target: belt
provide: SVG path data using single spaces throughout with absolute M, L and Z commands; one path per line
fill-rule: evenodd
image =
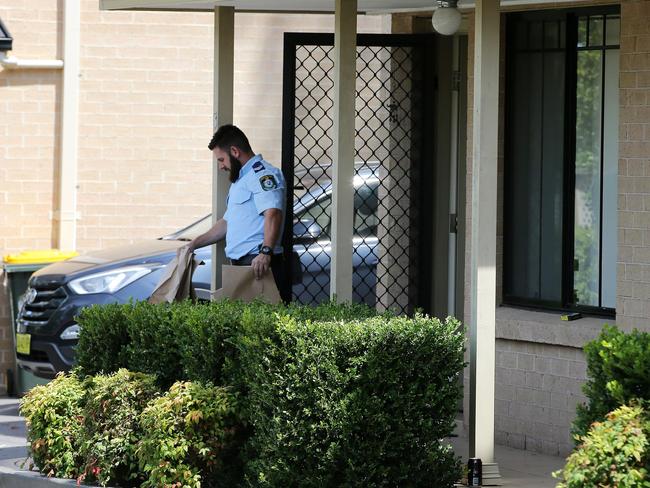
M 252 262 L 259 254 L 248 254 L 237 259 L 231 259 L 231 264 L 237 266 L 246 266 L 251 264 Z M 271 255 L 272 260 L 275 260 L 284 256 L 280 253 Z

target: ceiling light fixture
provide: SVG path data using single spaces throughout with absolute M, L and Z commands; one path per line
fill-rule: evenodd
M 443 35 L 448 36 L 455 34 L 458 30 L 460 26 L 462 18 L 460 13 L 457 8 L 458 0 L 438 0 L 438 6 L 432 16 L 432 24 L 435 31 Z

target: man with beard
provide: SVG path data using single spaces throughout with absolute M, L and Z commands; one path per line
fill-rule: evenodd
M 188 247 L 193 251 L 198 248 L 213 244 L 225 238 L 226 242 L 225 253 L 233 265 L 250 265 L 258 280 L 271 269 L 283 301 L 288 302 L 291 297 L 291 289 L 287 284 L 284 271 L 281 241 L 286 198 L 285 197 L 286 186 L 282 172 L 263 159 L 262 155 L 254 153 L 246 136 L 240 129 L 233 125 L 222 125 L 217 131 L 207 147 L 213 152 L 220 170 L 229 172 L 229 178 L 231 182 L 227 200 L 227 209 L 223 217 L 208 231 L 189 242 Z

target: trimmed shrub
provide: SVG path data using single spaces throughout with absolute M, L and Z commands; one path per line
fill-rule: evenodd
M 190 380 L 219 385 L 224 385 L 228 383 L 224 376 L 224 367 L 227 362 L 236 361 L 236 349 L 233 344 L 234 338 L 239 335 L 242 322 L 245 317 L 253 316 L 256 324 L 261 329 L 270 330 L 275 322 L 278 307 L 260 303 L 246 305 L 236 301 L 223 301 L 199 306 L 191 307 L 182 319 L 183 334 L 179 338 L 179 347 L 184 376 Z
M 79 467 L 83 464 L 79 451 L 82 432 L 82 400 L 84 393 L 81 381 L 74 375 L 66 375 L 60 374 L 48 384 L 32 388 L 20 402 L 20 412 L 26 418 L 27 428 L 28 451 L 37 469 L 48 476 L 67 478 L 76 478 L 80 473 Z
M 95 305 L 83 309 L 77 320 L 82 328 L 75 354 L 77 373 L 82 376 L 114 372 L 121 368 L 129 366 L 126 347 L 130 341 L 127 328 L 128 320 L 128 313 L 134 305 L 108 304 L 106 305 Z
M 241 463 L 239 459 L 239 443 L 235 399 L 227 389 L 189 382 L 174 383 L 168 393 L 152 402 L 144 411 L 141 418 L 144 435 L 138 451 L 140 466 L 146 477 L 143 487 L 178 486 L 197 488 L 204 486 L 236 486 L 241 479 Z
M 463 368 L 463 337 L 457 321 L 449 319 L 445 322 L 418 316 L 413 319 L 378 317 L 361 322 L 301 323 L 286 315 L 279 321 L 274 339 L 250 330 L 240 341 L 242 381 L 249 389 L 243 414 L 254 430 L 247 449 L 247 483 L 252 486 L 299 487 L 450 486 L 460 477 L 460 465 L 450 448 L 444 446 L 440 440 L 452 433 L 460 390 L 458 377 Z
M 598 338 L 586 345 L 584 349 L 587 361 L 589 379 L 583 388 L 588 400 L 587 404 L 578 406 L 576 419 L 573 426 L 573 433 L 578 436 L 584 436 L 594 421 L 603 421 L 609 412 L 637 398 L 650 400 L 650 334 L 637 331 L 625 333 L 612 326 L 606 326 Z
M 136 303 L 128 309 L 127 322 L 128 343 L 126 347 L 127 369 L 154 375 L 159 386 L 163 389 L 168 389 L 175 381 L 187 379 L 184 374 L 181 360 L 180 339 L 186 334 L 185 318 L 191 312 L 193 305 L 188 301 L 172 305 L 166 303 L 155 305 L 143 301 Z
M 83 411 L 83 430 L 81 434 L 81 454 L 84 460 L 84 469 L 78 480 L 89 482 L 97 482 L 101 485 L 138 486 L 143 480 L 138 471 L 138 464 L 135 453 L 139 441 L 142 436 L 142 431 L 139 424 L 139 418 L 147 403 L 156 397 L 159 393 L 152 376 L 121 369 L 112 375 L 89 377 L 83 382 L 86 392 Z
M 377 314 L 366 306 L 325 304 L 318 307 L 282 306 L 225 301 L 201 305 L 182 303 L 154 305 L 139 303 L 122 306 L 122 316 L 114 309 L 106 314 L 105 320 L 119 319 L 123 325 L 107 328 L 109 334 L 124 334 L 118 338 L 105 338 L 117 352 L 113 366 L 108 358 L 101 364 L 104 372 L 123 364 L 139 372 L 152 373 L 161 387 L 188 379 L 218 386 L 176 386 L 174 392 L 156 401 L 146 413 L 147 439 L 139 450 L 141 474 L 132 474 L 123 484 L 149 477 L 151 486 L 178 485 L 211 486 L 327 487 L 451 486 L 460 476 L 459 460 L 441 440 L 452 433 L 460 390 L 458 378 L 462 371 L 464 337 L 456 320 L 442 321 L 421 316 L 410 319 Z M 85 473 L 88 478 L 104 473 L 113 479 L 127 474 L 109 470 L 132 464 L 134 439 L 117 429 L 99 441 L 101 446 L 111 439 L 122 447 L 103 468 L 89 462 Z M 80 317 L 82 332 L 97 341 L 81 340 L 80 372 L 93 371 L 92 358 L 103 348 L 101 309 Z M 216 431 L 207 433 L 203 418 L 212 414 Z M 110 432 L 110 426 L 94 432 Z M 209 443 L 218 439 L 220 446 Z
M 237 301 L 226 300 L 205 304 L 195 304 L 190 301 L 178 303 L 153 305 L 146 302 L 140 302 L 122 305 L 95 306 L 84 310 L 77 319 L 82 328 L 76 354 L 77 370 L 80 375 L 108 374 L 123 368 L 155 375 L 160 388 L 166 389 L 175 382 L 187 380 L 209 382 L 219 385 L 226 384 L 223 368 L 227 362 L 236 361 L 237 350 L 233 342 L 241 333 L 242 328 L 252 327 L 272 335 L 278 315 L 290 315 L 301 321 L 313 321 L 358 320 L 376 315 L 375 311 L 364 305 L 338 305 L 329 302 L 315 307 L 295 305 L 270 305 L 263 302 L 245 303 Z
M 578 438 L 581 444 L 570 456 L 564 469 L 553 474 L 561 481 L 556 488 L 609 487 L 626 488 L 650 487 L 650 422 L 647 411 L 639 406 L 623 406 L 608 414 L 604 422 L 595 422 L 585 436 Z

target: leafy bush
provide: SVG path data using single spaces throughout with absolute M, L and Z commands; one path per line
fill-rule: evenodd
M 574 435 L 584 436 L 593 422 L 604 420 L 608 412 L 637 398 L 650 400 L 650 334 L 636 331 L 626 334 L 614 327 L 607 325 L 597 339 L 587 344 L 584 349 L 586 355 L 589 378 L 583 389 L 588 399 L 587 405 L 579 405 L 573 427 Z
M 79 452 L 82 429 L 82 399 L 84 392 L 80 380 L 74 375 L 65 375 L 61 374 L 48 384 L 32 388 L 21 401 L 20 410 L 27 423 L 27 438 L 29 445 L 29 452 L 35 465 L 40 472 L 49 476 L 68 478 L 74 478 L 80 474 L 79 467 L 83 464 Z
M 463 367 L 463 337 L 455 320 L 440 321 L 419 316 L 413 319 L 379 317 L 361 322 L 300 323 L 287 315 L 278 322 L 275 339 L 251 331 L 239 341 L 242 358 L 240 373 L 249 389 L 244 413 L 254 430 L 248 445 L 247 477 L 249 485 L 281 487 L 433 486 L 440 487 L 451 486 L 460 476 L 459 460 L 440 441 L 452 432 L 460 389 L 457 379 Z
M 557 488 L 611 487 L 624 488 L 633 488 L 650 487 L 650 422 L 647 411 L 639 406 L 623 406 L 608 414 L 604 422 L 595 422 L 587 434 L 579 438 L 581 444 L 570 456 L 564 469 L 553 474 L 561 480 Z
M 84 460 L 84 469 L 80 477 L 80 481 L 97 481 L 102 485 L 139 486 L 142 481 L 138 471 L 138 463 L 135 455 L 137 446 L 142 434 L 139 424 L 139 418 L 147 403 L 159 394 L 152 376 L 121 369 L 115 373 L 107 376 L 101 375 L 87 378 L 83 384 L 86 390 L 83 412 L 84 419 L 81 437 L 81 454 Z
M 149 485 L 226 486 L 318 487 L 451 486 L 460 474 L 459 460 L 440 441 L 451 433 L 460 389 L 457 379 L 463 368 L 463 336 L 455 319 L 444 322 L 419 316 L 412 319 L 377 315 L 374 310 L 361 305 L 281 306 L 228 301 L 199 305 L 137 303 L 109 309 L 103 318 L 101 308 L 83 312 L 79 320 L 82 327 L 78 370 L 84 375 L 98 372 L 93 359 L 101 354 L 106 342 L 116 358 L 102 356 L 101 371 L 110 372 L 122 366 L 154 375 L 159 386 L 166 387 L 177 381 L 193 380 L 218 385 L 213 387 L 182 383 L 148 408 L 142 419 L 148 431 L 139 451 L 141 467 L 146 474 L 130 474 L 131 483 L 149 476 Z M 107 447 L 111 438 L 122 448 L 111 452 L 105 467 L 89 462 L 86 475 L 126 476 L 109 470 L 133 464 L 135 438 L 110 426 L 94 431 L 108 433 L 98 443 Z M 121 414 L 138 410 L 129 402 Z M 116 326 L 103 327 L 114 319 Z M 202 423 L 210 415 L 215 421 Z
M 147 302 L 138 302 L 130 308 L 127 317 L 127 331 L 129 339 L 126 356 L 129 370 L 151 374 L 155 376 L 159 385 L 163 389 L 167 389 L 176 381 L 186 379 L 183 370 L 179 342 L 179 338 L 185 334 L 185 318 L 192 309 L 192 303 L 188 301 L 174 305 L 166 304 L 154 305 Z
M 189 382 L 174 384 L 168 393 L 152 402 L 142 414 L 143 439 L 138 450 L 140 465 L 147 478 L 142 487 L 178 486 L 197 488 L 204 486 L 235 486 L 241 477 L 240 470 L 238 432 L 235 400 L 227 389 Z
M 83 310 L 77 320 L 82 328 L 76 354 L 77 370 L 80 375 L 90 375 L 114 372 L 123 367 L 127 369 L 155 375 L 160 388 L 166 389 L 176 381 L 187 380 L 209 382 L 219 385 L 225 384 L 223 367 L 227 362 L 235 360 L 237 352 L 233 342 L 244 326 L 252 326 L 271 335 L 278 315 L 290 315 L 301 321 L 323 320 L 327 321 L 360 319 L 376 315 L 375 311 L 364 305 L 337 305 L 329 302 L 315 307 L 295 305 L 270 305 L 263 302 L 246 303 L 227 300 L 204 304 L 194 304 L 189 301 L 179 303 L 151 305 L 145 301 L 123 305 L 96 306 Z
M 78 322 L 83 326 L 75 353 L 77 371 L 81 376 L 115 372 L 119 369 L 128 365 L 126 346 L 130 341 L 127 329 L 128 319 L 128 313 L 132 305 L 109 304 L 105 305 L 96 305 L 83 309 Z

